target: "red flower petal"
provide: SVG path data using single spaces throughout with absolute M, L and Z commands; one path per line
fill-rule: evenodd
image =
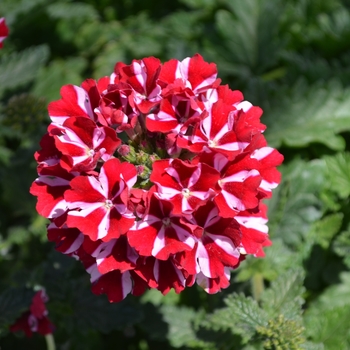
M 53 122 L 61 124 L 69 117 L 85 117 L 94 120 L 94 115 L 88 93 L 85 89 L 74 85 L 66 85 L 61 88 L 60 93 L 62 97 L 60 100 L 51 102 L 48 107 L 49 114 Z
M 9 30 L 6 24 L 5 19 L 3 16 L 1 19 L 0 17 L 0 48 L 4 47 L 3 46 L 3 43 L 2 43 L 4 39 L 8 36 L 9 32 Z

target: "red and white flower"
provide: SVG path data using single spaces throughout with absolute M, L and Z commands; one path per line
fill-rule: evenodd
M 161 70 L 161 62 L 157 59 L 153 57 L 149 57 L 139 61 L 135 60 L 129 66 L 122 63 L 121 62 L 116 64 L 113 77 L 115 76 L 115 83 L 123 82 L 128 83 L 133 90 L 133 101 L 141 113 L 147 114 L 161 99 L 160 92 L 161 94 L 161 88 L 157 82 L 158 77 Z
M 165 63 L 162 68 L 159 78 L 159 83 L 163 86 L 165 91 L 169 90 L 176 81 L 180 81 L 186 87 L 190 88 L 195 94 L 206 90 L 211 87 L 217 80 L 217 69 L 215 64 L 206 62 L 198 53 L 191 58 L 187 58 L 180 62 L 180 61 L 173 59 Z
M 263 247 L 269 246 L 273 243 L 268 239 L 267 212 L 267 206 L 261 203 L 258 212 L 247 211 L 243 211 L 236 215 L 235 219 L 240 225 L 240 230 L 242 235 L 241 242 L 239 249 L 242 254 L 251 254 L 257 257 L 262 257 L 265 255 L 263 251 Z
M 191 228 L 183 221 L 181 216 L 177 215 L 173 212 L 173 206 L 170 201 L 162 200 L 153 195 L 150 201 L 147 214 L 141 220 L 136 222 L 130 229 L 127 234 L 130 245 L 134 247 L 141 256 L 153 256 L 160 260 L 167 260 L 170 256 L 182 251 L 190 250 L 194 247 L 195 239 L 192 234 Z
M 64 198 L 64 194 L 70 187 L 70 181 L 75 177 L 75 173 L 69 173 L 58 164 L 47 167 L 39 165 L 39 176 L 33 183 L 30 189 L 30 193 L 38 197 L 36 209 L 40 215 L 50 219 L 56 218 L 64 214 L 68 208 L 68 204 Z
M 219 209 L 221 217 L 230 217 L 234 216 L 241 211 L 248 209 L 252 209 L 258 206 L 259 202 L 258 193 L 258 188 L 261 182 L 261 176 L 258 170 L 256 170 L 257 167 L 255 159 L 250 158 L 249 154 L 243 154 L 236 157 L 234 161 L 227 164 L 225 172 L 224 173 L 218 182 L 221 189 L 220 193 L 216 196 L 214 200 Z
M 192 252 L 187 253 L 186 251 L 179 255 L 179 264 L 190 274 L 201 273 L 208 278 L 217 278 L 223 274 L 226 267 L 234 268 L 239 262 L 240 253 L 238 247 L 241 241 L 241 234 L 238 222 L 232 218 L 224 218 L 219 215 L 219 211 L 215 204 L 211 201 L 196 210 L 193 214 L 192 224 L 193 234 L 198 242 Z
M 190 164 L 179 159 L 160 160 L 153 163 L 153 171 L 149 179 L 157 185 L 157 190 L 155 194 L 158 198 L 167 200 L 172 202 L 173 206 L 173 213 L 178 215 L 185 214 L 190 214 L 197 208 L 205 203 L 210 198 L 214 196 L 216 187 L 220 176 L 216 170 L 205 164 L 199 163 L 195 165 Z
M 84 235 L 76 228 L 68 228 L 65 223 L 62 227 L 58 227 L 54 221 L 47 228 L 48 237 L 48 241 L 55 242 L 56 246 L 56 250 L 68 255 L 73 253 L 78 250 L 81 246 L 84 240 Z
M 136 108 L 129 103 L 130 98 L 132 98 L 133 91 L 131 87 L 126 84 L 120 84 L 116 85 L 109 85 L 102 95 L 99 103 L 99 107 L 95 108 L 95 112 L 98 116 L 98 120 L 102 125 L 115 127 L 117 132 L 119 133 L 127 129 L 131 129 L 135 127 L 139 113 Z
M 106 161 L 111 158 L 113 154 L 122 142 L 117 137 L 115 131 L 111 128 L 102 126 L 102 127 L 97 126 L 92 120 L 81 117 L 72 117 L 63 121 L 63 125 L 57 128 L 53 127 L 50 132 L 54 135 L 56 147 L 62 154 L 60 161 L 62 167 L 70 171 L 89 171 L 94 169 L 100 159 Z
M 156 113 L 151 113 L 147 115 L 146 122 L 146 126 L 149 131 L 166 133 L 171 131 L 177 134 L 184 131 L 183 126 L 186 121 L 196 118 L 199 118 L 203 111 L 204 105 L 199 103 L 199 101 L 195 101 L 193 97 L 189 97 L 184 94 L 176 94 L 162 100 L 160 104 L 160 110 Z
M 136 181 L 136 170 L 133 165 L 126 163 L 122 163 L 117 159 L 111 159 L 105 163 L 102 167 L 98 178 L 91 176 L 79 176 L 73 179 L 70 184 L 71 188 L 65 192 L 65 199 L 70 210 L 68 213 L 67 222 L 68 227 L 75 227 L 79 229 L 93 240 L 101 239 L 105 241 L 119 237 L 130 229 L 134 222 L 134 214 L 128 210 L 127 203 L 130 189 Z
M 111 302 L 121 301 L 128 294 L 140 295 L 148 288 L 156 288 L 166 295 L 172 288 L 178 293 L 196 283 L 210 293 L 216 293 L 230 285 L 230 272 L 238 267 L 248 254 L 257 257 L 264 256 L 263 248 L 271 244 L 268 235 L 266 208 L 261 199 L 272 197 L 272 190 L 280 183 L 280 174 L 275 168 L 283 162 L 283 156 L 276 150 L 268 146 L 263 134 L 266 127 L 260 121 L 262 110 L 245 100 L 241 92 L 220 84 L 215 63 L 206 63 L 200 54 L 179 61 L 174 59 L 163 64 L 153 56 L 133 61 L 129 66 L 118 61 L 112 74 L 99 80 L 87 79 L 80 86 L 68 85 L 61 88 L 61 99 L 50 103 L 48 109 L 52 122 L 41 142 L 41 150 L 34 154 L 38 165 L 38 176 L 29 191 L 38 198 L 37 211 L 51 221 L 48 227 L 48 239 L 56 244 L 56 250 L 79 259 L 91 277 L 92 291 L 97 294 L 105 293 Z
M 150 288 L 156 288 L 162 292 L 163 294 L 167 294 L 172 288 L 178 293 L 185 289 L 186 285 L 186 276 L 183 270 L 178 267 L 175 260 L 172 257 L 167 260 L 159 260 L 150 256 L 145 258 L 140 258 L 137 265 L 136 269 L 134 270 L 137 275 L 146 282 Z
M 18 318 L 14 324 L 10 326 L 10 331 L 13 332 L 23 331 L 27 337 L 31 337 L 33 333 L 38 333 L 42 335 L 52 334 L 54 330 L 54 326 L 51 322 L 48 317 L 48 312 L 46 308 L 45 303 L 49 300 L 44 290 L 40 290 L 36 292 L 32 300 L 29 310 L 25 312 Z

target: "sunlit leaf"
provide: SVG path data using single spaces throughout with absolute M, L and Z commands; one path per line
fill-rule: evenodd
M 350 153 L 339 153 L 334 156 L 329 156 L 325 157 L 326 164 L 328 169 L 327 173 L 328 181 L 330 189 L 337 193 L 341 198 L 347 198 L 350 194 Z
M 81 74 L 86 67 L 87 63 L 86 60 L 80 57 L 74 57 L 69 59 L 53 61 L 49 66 L 41 69 L 38 74 L 36 82 L 33 89 L 33 93 L 38 96 L 42 96 L 46 97 L 47 101 L 52 101 L 60 98 L 60 88 L 64 85 L 69 84 L 78 85 L 78 86 L 82 83 L 83 79 Z
M 267 325 L 268 317 L 267 313 L 261 309 L 255 300 L 249 297 L 246 297 L 241 294 L 232 294 L 225 299 L 226 307 L 218 310 L 208 317 L 208 319 L 204 321 L 204 326 L 216 330 L 229 330 L 233 333 L 242 336 L 244 343 L 250 340 L 255 333 L 257 327 L 263 327 Z
M 301 315 L 301 307 L 304 302 L 302 295 L 305 290 L 303 283 L 304 278 L 302 269 L 293 269 L 287 271 L 279 276 L 279 278 L 272 282 L 269 288 L 264 291 L 261 296 L 262 302 L 262 308 L 269 313 L 270 317 L 275 317 L 282 314 L 287 318 L 293 320 L 299 320 Z
M 3 57 L 0 61 L 0 96 L 7 90 L 19 87 L 30 82 L 36 78 L 38 71 L 45 63 L 49 55 L 49 48 L 45 45 L 29 48 L 19 53 L 13 53 Z
M 274 194 L 272 200 L 268 201 L 269 209 L 269 219 L 270 233 L 272 238 L 279 237 L 286 243 L 293 246 L 298 246 L 305 237 L 314 222 L 321 218 L 324 208 L 324 204 L 319 197 L 319 193 L 325 185 L 325 163 L 322 161 L 303 162 L 305 161 L 297 160 L 280 169 L 282 172 L 282 183 Z
M 267 126 L 266 136 L 271 146 L 278 147 L 284 145 L 291 147 L 305 147 L 315 142 L 323 144 L 334 150 L 343 150 L 345 146 L 344 140 L 338 133 L 350 130 L 350 89 L 345 89 L 338 83 L 334 81 L 326 84 L 319 84 L 308 86 L 301 81 L 288 93 L 279 94 L 278 99 L 272 101 L 270 110 L 266 110 L 262 120 Z

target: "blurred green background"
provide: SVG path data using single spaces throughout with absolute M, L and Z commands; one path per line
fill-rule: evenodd
M 336 350 L 350 349 L 350 91 L 350 0 L 344 0 L 152 0 L 88 0 L 82 1 L 46 0 L 0 0 L 0 17 L 5 17 L 10 31 L 0 55 L 0 349 L 46 349 L 45 339 L 37 334 L 29 339 L 8 332 L 8 327 L 30 305 L 33 288 L 44 286 L 50 299 L 47 304 L 50 319 L 57 326 L 54 334 L 57 350 L 111 349 L 132 350 L 182 349 L 217 350 L 291 349 Z M 268 248 L 264 259 L 249 258 L 233 273 L 231 287 L 217 295 L 208 295 L 197 287 L 191 287 L 178 296 L 172 292 L 164 297 L 156 291 L 150 291 L 140 298 L 129 296 L 120 304 L 109 304 L 105 296 L 94 296 L 90 291 L 89 277 L 77 261 L 56 252 L 46 237 L 46 220 L 35 214 L 35 199 L 28 192 L 31 183 L 37 176 L 33 155 L 49 123 L 46 107 L 49 102 L 60 98 L 60 86 L 67 84 L 80 84 L 86 77 L 98 78 L 111 73 L 116 62 L 155 56 L 164 61 L 174 57 L 181 60 L 198 52 L 208 61 L 216 63 L 222 82 L 242 91 L 246 99 L 264 109 L 262 120 L 267 126 L 266 137 L 270 145 L 285 155 L 285 163 L 280 169 L 284 178 L 269 204 L 269 226 L 273 246 Z

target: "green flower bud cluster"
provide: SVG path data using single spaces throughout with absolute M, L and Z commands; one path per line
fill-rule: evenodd
M 119 155 L 122 159 L 127 161 L 130 163 L 135 165 L 137 169 L 139 181 L 138 182 L 140 188 L 149 188 L 152 184 L 148 181 L 152 171 L 152 166 L 153 162 L 160 159 L 158 155 L 154 153 L 150 154 L 141 149 L 142 150 L 136 151 L 135 148 L 130 144 L 128 145 L 122 145 L 118 150 Z
M 303 337 L 304 327 L 300 325 L 297 321 L 285 319 L 284 315 L 279 315 L 278 317 L 269 321 L 267 327 L 257 327 L 258 334 L 264 338 L 263 348 L 267 350 L 302 350 L 301 344 L 305 343 L 305 338 Z
M 45 123 L 47 118 L 46 102 L 44 98 L 39 98 L 30 94 L 24 93 L 25 94 L 16 95 L 11 98 L 4 109 L 4 113 L 5 117 L 3 121 L 4 125 L 9 126 L 16 131 L 27 134 L 38 130 L 38 126 Z

